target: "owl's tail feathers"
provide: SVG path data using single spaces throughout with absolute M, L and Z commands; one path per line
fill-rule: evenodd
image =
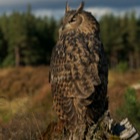
M 127 118 L 123 119 L 119 124 L 118 122 L 113 128 L 113 133 L 117 135 L 119 135 L 120 139 L 125 140 L 139 140 L 140 138 L 140 137 L 137 131 L 134 127 L 130 122 L 128 119 L 129 118 Z

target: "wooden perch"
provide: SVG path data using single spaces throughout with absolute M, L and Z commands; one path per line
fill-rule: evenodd
M 73 134 L 73 136 L 71 136 L 69 132 L 66 129 L 65 131 L 65 126 L 63 127 L 61 127 L 61 124 L 57 123 L 51 123 L 48 127 L 46 131 L 43 136 L 43 140 L 82 140 L 77 138 L 84 134 L 85 136 L 85 140 L 138 140 L 140 139 L 139 135 L 136 130 L 132 125 L 127 118 L 118 123 L 113 120 L 110 115 L 109 112 L 106 112 L 102 118 L 95 124 L 89 127 L 86 131 L 86 134 L 85 131 L 85 127 L 83 126 L 81 126 L 84 133 L 82 134 L 82 132 Z

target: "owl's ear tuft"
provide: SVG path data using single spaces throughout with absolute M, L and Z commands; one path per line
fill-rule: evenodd
M 81 12 L 83 10 L 84 6 L 84 1 L 82 1 L 79 7 L 78 7 L 76 11 L 79 12 Z
M 68 2 L 66 2 L 65 13 L 69 12 L 70 10 L 70 6 L 69 8 Z

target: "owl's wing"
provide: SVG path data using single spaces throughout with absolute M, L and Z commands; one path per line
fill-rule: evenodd
M 92 36 L 91 35 L 89 40 L 87 44 L 83 37 L 82 38 L 74 39 L 70 41 L 66 41 L 66 64 L 65 64 L 67 69 L 65 70 L 67 71 L 69 70 L 71 74 L 72 80 L 71 78 L 73 92 L 72 90 L 71 94 L 75 97 L 79 97 L 77 98 L 85 99 L 91 96 L 91 94 L 93 94 L 95 90 L 95 87 L 101 85 L 101 84 L 105 84 L 107 87 L 107 72 L 108 72 L 106 59 L 105 56 L 102 44 L 100 40 L 95 38 Z
M 97 121 L 99 117 L 101 117 L 104 112 L 108 107 L 107 91 L 108 75 L 108 69 L 107 62 L 104 51 L 103 46 L 99 38 L 92 35 L 90 36 L 89 34 L 88 38 L 86 37 L 73 38 L 73 40 L 67 40 L 66 43 L 67 48 L 66 49 L 66 58 L 68 67 L 67 71 L 70 67 L 71 79 L 71 86 L 69 90 L 71 94 L 69 95 L 69 94 L 66 96 L 71 97 L 73 96 L 74 100 L 74 106 L 76 110 L 77 114 L 81 114 L 78 116 L 82 116 L 84 119 L 84 115 L 86 114 L 86 118 L 89 123 L 93 122 L 94 121 L 92 120 Z

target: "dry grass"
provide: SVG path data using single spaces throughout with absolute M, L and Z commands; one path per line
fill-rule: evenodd
M 36 119 L 32 114 L 31 116 L 32 112 L 30 115 L 22 116 L 18 116 L 18 115 L 16 116 L 9 122 L 5 125 L 3 125 L 2 130 L 2 140 L 36 140 L 40 137 L 41 133 L 41 130 L 42 132 L 44 128 L 43 127 L 42 123 L 41 116 L 36 116 Z
M 48 74 L 49 68 L 47 67 L 36 67 L 38 68 L 24 67 L 26 68 L 22 68 L 12 69 L 13 68 L 4 71 L 3 68 L 0 72 L 1 73 L 0 78 L 0 95 L 7 96 L 5 97 L 10 99 L 14 98 L 15 96 L 18 97 L 22 97 L 28 95 L 33 95 L 39 92 L 42 88 L 42 86 L 47 85 L 48 83 Z M 4 74 L 4 75 L 1 74 L 5 73 Z
M 50 91 L 50 85 L 48 82 L 48 74 L 49 68 L 47 67 L 39 67 L 35 68 L 29 67 L 24 67 L 26 68 L 10 69 L 5 69 L 0 70 L 0 124 L 0 130 L 2 130 L 1 134 L 3 138 L 3 140 L 9 140 L 7 139 L 16 140 L 33 140 L 38 138 L 36 137 L 40 137 L 40 132 L 44 131 L 50 121 L 55 120 L 54 113 L 52 107 L 52 101 Z
M 35 140 L 39 137 L 41 137 L 41 132 L 44 132 L 50 122 L 56 120 L 56 116 L 53 111 L 52 104 L 52 99 L 51 95 L 50 86 L 48 79 L 49 68 L 43 66 L 35 68 L 29 67 L 15 69 L 13 68 L 0 70 L 0 137 L 4 138 L 1 140 Z M 109 107 L 114 117 L 116 117 L 115 114 L 116 109 L 122 104 L 123 100 L 123 94 L 126 88 L 131 85 L 135 84 L 140 83 L 140 71 L 136 71 L 123 73 L 117 73 L 112 70 L 109 74 L 109 78 L 108 93 L 110 101 Z M 137 90 L 137 93 L 140 93 L 140 90 Z M 140 99 L 140 96 L 137 97 Z

